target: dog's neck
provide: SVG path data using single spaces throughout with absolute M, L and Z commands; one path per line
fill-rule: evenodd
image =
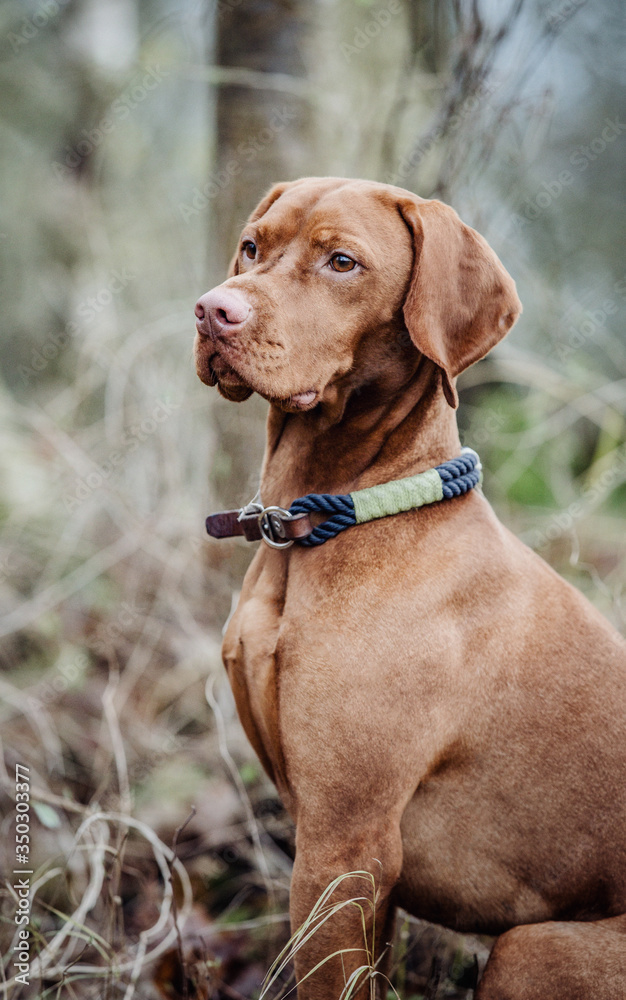
M 458 455 L 461 447 L 454 413 L 443 396 L 440 371 L 423 357 L 412 375 L 403 386 L 386 398 L 381 385 L 374 382 L 342 399 L 335 398 L 306 414 L 287 414 L 272 403 L 268 417 L 267 442 L 261 482 L 261 494 L 265 503 L 288 506 L 292 500 L 307 493 L 343 493 L 421 472 Z

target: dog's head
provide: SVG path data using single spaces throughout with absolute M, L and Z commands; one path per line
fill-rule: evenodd
M 442 390 L 451 406 L 457 406 L 455 376 L 483 356 L 508 332 L 521 310 L 513 281 L 484 239 L 461 221 L 453 210 L 439 201 L 427 201 L 401 189 L 378 183 L 331 178 L 309 178 L 274 186 L 248 219 L 226 281 L 201 297 L 196 306 L 195 358 L 199 378 L 231 400 L 243 400 L 255 391 L 287 411 L 305 411 L 365 386 L 383 387 L 386 392 L 400 387 L 416 369 L 422 355 L 430 359 L 440 369 Z

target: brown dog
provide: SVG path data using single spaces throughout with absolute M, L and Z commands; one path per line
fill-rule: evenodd
M 322 925 L 295 957 L 300 1000 L 337 1000 L 354 971 L 373 961 L 380 996 L 394 906 L 461 931 L 500 934 L 475 997 L 483 1000 L 607 1000 L 626 999 L 626 645 L 587 600 L 504 528 L 478 490 L 458 498 L 357 525 L 316 548 L 259 549 L 245 578 L 239 606 L 226 632 L 223 653 L 241 719 L 250 740 L 296 823 L 296 853 L 291 892 L 292 927 L 298 928 L 330 881 L 347 872 L 371 872 L 377 889 L 358 875 L 341 883 L 331 899 L 368 898 L 372 904 L 346 905 Z M 256 390 L 271 403 L 261 489 L 264 503 L 285 507 L 307 493 L 342 494 L 422 472 L 458 455 L 455 377 L 503 338 L 521 311 L 514 283 L 486 242 L 447 206 L 374 182 L 313 178 L 275 186 L 248 220 L 228 280 L 199 299 L 196 350 L 198 376 L 229 399 L 242 400 Z M 363 972 L 359 997 L 371 994 Z M 308 978 L 306 974 L 329 955 L 335 955 Z

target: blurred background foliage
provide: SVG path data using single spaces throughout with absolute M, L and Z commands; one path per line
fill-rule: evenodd
M 617 0 L 489 0 L 5 0 L 0 7 L 0 280 L 3 285 L 0 482 L 1 701 L 3 851 L 13 828 L 11 778 L 16 761 L 30 765 L 37 806 L 33 858 L 41 883 L 32 917 L 38 952 L 78 910 L 94 878 L 93 851 L 101 851 L 103 882 L 82 922 L 40 960 L 40 995 L 111 996 L 253 996 L 285 933 L 286 896 L 293 850 L 291 828 L 239 729 L 219 661 L 220 633 L 252 552 L 239 543 L 212 544 L 202 536 L 207 511 L 246 502 L 256 490 L 264 437 L 264 401 L 229 404 L 198 383 L 192 366 L 193 306 L 199 294 L 222 279 L 243 221 L 271 183 L 308 174 L 334 174 L 384 180 L 448 202 L 487 238 L 517 281 L 525 312 L 507 341 L 460 379 L 462 439 L 484 459 L 486 493 L 503 519 L 624 630 L 626 341 L 623 335 L 626 283 L 619 201 L 626 126 L 619 119 L 622 4 Z M 472 972 L 485 959 L 488 943 L 400 920 L 396 982 L 405 996 L 471 996 Z M 150 846 L 149 829 L 169 846 L 195 803 L 196 812 L 176 841 L 187 875 L 175 876 L 175 897 L 189 915 L 184 942 L 170 936 L 172 917 L 146 943 L 162 953 L 137 966 L 137 943 L 164 910 L 164 856 Z M 8 963 L 13 902 L 7 889 L 2 906 L 2 950 Z M 72 851 L 79 824 L 102 809 L 119 818 L 95 819 Z

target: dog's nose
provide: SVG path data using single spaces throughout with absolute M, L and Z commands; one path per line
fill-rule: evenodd
M 250 314 L 251 306 L 242 295 L 233 290 L 217 287 L 208 292 L 199 299 L 195 307 L 195 313 L 197 320 L 196 326 L 200 332 L 206 335 L 230 335 L 238 332 Z

